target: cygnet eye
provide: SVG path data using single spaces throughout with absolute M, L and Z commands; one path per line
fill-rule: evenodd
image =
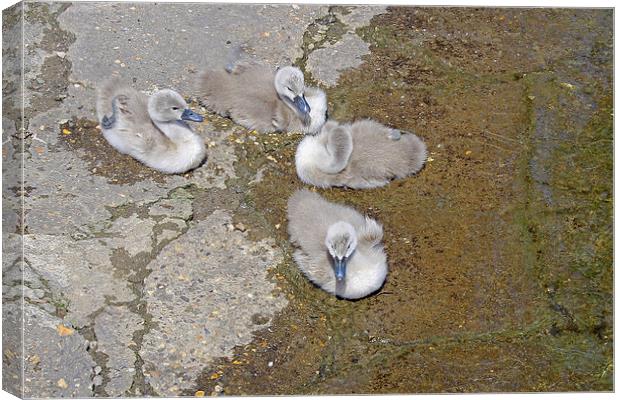
M 179 107 L 173 106 L 172 109 L 176 111 L 177 110 L 179 110 Z

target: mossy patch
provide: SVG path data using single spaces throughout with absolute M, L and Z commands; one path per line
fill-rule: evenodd
M 338 300 L 310 284 L 295 266 L 286 230 L 286 204 L 290 194 L 303 186 L 296 176 L 293 161 L 300 135 L 256 135 L 241 132 L 232 138 L 240 161 L 236 167 L 248 178 L 261 176 L 243 195 L 241 202 L 259 213 L 263 228 L 274 237 L 287 256 L 270 274 L 279 282 L 278 292 L 288 297 L 290 305 L 249 345 L 236 348 L 234 358 L 217 360 L 200 378 L 195 389 L 210 392 L 219 384 L 225 394 L 288 394 L 612 390 L 611 273 L 611 121 L 609 88 L 600 83 L 606 73 L 587 74 L 566 60 L 580 52 L 602 54 L 602 66 L 610 63 L 604 50 L 590 50 L 587 43 L 608 43 L 610 31 L 591 21 L 608 21 L 607 11 L 495 9 L 392 8 L 358 31 L 371 48 L 362 65 L 341 75 L 338 85 L 327 90 L 331 116 L 341 121 L 369 117 L 399 129 L 413 131 L 425 140 L 430 151 L 427 166 L 417 175 L 374 190 L 358 191 L 337 188 L 317 191 L 331 201 L 348 204 L 382 222 L 390 269 L 387 282 L 378 294 L 355 302 Z M 534 175 L 532 159 L 542 147 L 553 151 L 537 164 L 539 176 Z M 542 176 L 554 202 L 550 208 L 536 183 Z M 579 108 L 577 95 L 587 91 L 594 108 Z M 543 124 L 559 136 L 537 135 L 535 128 Z M 568 104 L 573 106 L 565 112 L 536 112 L 536 108 L 559 110 Z M 585 43 L 577 39 L 583 34 L 599 39 Z

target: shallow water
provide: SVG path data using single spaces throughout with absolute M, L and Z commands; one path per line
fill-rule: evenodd
M 424 137 L 430 151 L 427 165 L 418 175 L 375 190 L 357 191 L 343 189 L 317 190 L 329 200 L 348 204 L 383 222 L 390 272 L 386 283 L 378 294 L 355 302 L 339 300 L 312 286 L 295 267 L 287 239 L 285 213 L 287 197 L 300 186 L 292 162 L 299 136 L 267 135 L 237 146 L 240 168 L 250 177 L 266 165 L 263 179 L 243 195 L 243 202 L 259 209 L 261 216 L 237 215 L 252 231 L 273 234 L 288 257 L 271 274 L 291 303 L 251 344 L 237 349 L 234 359 L 223 359 L 204 372 L 196 388 L 210 393 L 217 384 L 225 394 L 274 394 L 612 390 L 612 195 L 611 10 L 594 10 L 393 8 L 357 31 L 372 49 L 360 67 L 343 73 L 335 87 L 327 89 L 332 119 L 347 120 L 368 117 Z M 327 21 L 327 35 L 340 35 L 338 21 Z M 244 130 L 231 139 L 248 137 Z M 303 68 L 306 60 L 303 56 L 297 62 Z

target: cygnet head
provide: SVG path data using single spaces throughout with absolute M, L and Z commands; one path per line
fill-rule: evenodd
M 305 85 L 302 71 L 298 68 L 290 66 L 286 66 L 277 70 L 275 77 L 275 89 L 279 96 L 298 116 L 304 123 L 306 126 L 310 121 L 310 113 L 311 109 L 304 96 Z
M 337 281 L 343 281 L 346 276 L 346 268 L 348 260 L 354 251 L 357 245 L 357 236 L 355 230 L 351 224 L 341 221 L 332 224 L 328 229 L 325 241 L 325 244 L 330 254 L 334 261 L 335 274 Z
M 148 110 L 149 114 L 153 120 L 161 122 L 166 122 L 182 120 L 201 122 L 203 121 L 203 117 L 195 113 L 189 109 L 187 104 L 180 94 L 170 89 L 165 89 L 156 92 L 149 98 L 148 105 Z

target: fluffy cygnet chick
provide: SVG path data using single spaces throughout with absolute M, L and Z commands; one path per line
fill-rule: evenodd
M 226 117 L 230 117 L 233 121 L 247 128 L 261 132 L 299 132 L 307 134 L 316 133 L 326 121 L 327 103 L 325 92 L 317 88 L 305 86 L 303 74 L 297 67 L 287 66 L 274 71 L 270 66 L 257 63 L 246 63 L 216 70 L 208 70 L 203 74 L 198 96 L 210 110 Z
M 168 89 L 161 90 L 148 97 L 116 79 L 112 79 L 104 84 L 98 92 L 97 105 L 97 112 L 104 137 L 116 149 L 123 154 L 127 154 L 148 166 L 164 173 L 183 173 L 200 165 L 206 157 L 206 149 L 203 139 L 194 132 L 185 121 L 201 122 L 204 118 L 190 110 L 184 99 L 175 91 Z
M 334 186 L 344 186 L 356 189 L 366 189 L 386 185 L 393 179 L 403 178 L 417 173 L 424 165 L 427 155 L 426 147 L 423 141 L 413 133 L 402 133 L 370 119 L 366 119 L 347 124 L 341 124 L 332 120 L 328 121 L 317 135 L 304 137 L 298 146 L 295 159 L 296 169 L 299 178 L 305 183 L 324 188 Z
M 315 284 L 324 290 L 341 298 L 356 299 L 364 297 L 376 291 L 383 285 L 388 271 L 385 252 L 382 243 L 383 232 L 380 224 L 373 219 L 364 216 L 350 207 L 329 202 L 317 194 L 305 189 L 293 193 L 288 202 L 288 230 L 291 241 L 297 248 L 293 256 L 301 271 Z

